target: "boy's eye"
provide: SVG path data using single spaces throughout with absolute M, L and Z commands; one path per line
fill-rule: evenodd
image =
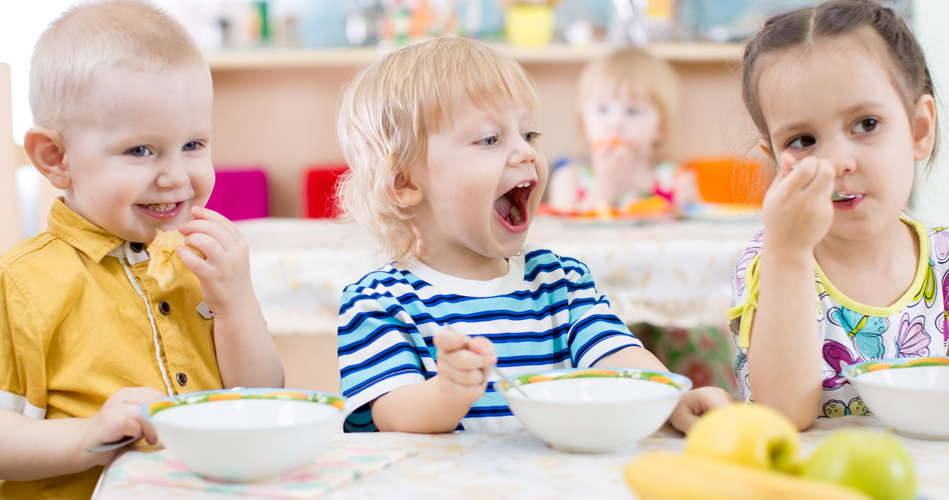
M 627 115 L 634 116 L 639 114 L 640 112 L 639 108 L 631 107 L 626 110 Z
M 541 135 L 541 133 L 534 131 L 529 131 L 531 132 L 526 132 L 523 136 L 524 140 L 529 143 L 532 143 L 537 141 Z
M 138 146 L 132 148 L 127 151 L 130 155 L 138 157 L 144 157 L 150 155 L 151 151 L 146 147 L 142 146 Z
M 865 133 L 873 131 L 878 125 L 878 120 L 875 118 L 865 118 L 860 120 L 854 125 L 853 130 L 854 133 Z
M 201 143 L 196 141 L 193 141 L 188 143 L 183 146 L 182 150 L 187 151 L 193 151 L 198 149 L 201 145 Z
M 476 144 L 484 146 L 491 146 L 497 143 L 497 137 L 493 137 L 489 137 L 479 140 Z
M 598 112 L 604 114 L 608 113 L 609 109 L 608 106 L 604 105 L 600 104 L 602 105 L 598 105 L 596 109 L 597 111 Z
M 800 136 L 795 138 L 787 144 L 787 148 L 795 148 L 797 149 L 810 147 L 816 143 L 816 141 L 813 137 L 807 136 Z

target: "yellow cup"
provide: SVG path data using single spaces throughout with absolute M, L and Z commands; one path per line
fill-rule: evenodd
M 531 47 L 543 46 L 549 44 L 552 38 L 554 30 L 554 9 L 548 4 L 519 4 L 509 7 L 506 11 L 506 31 L 507 37 L 511 44 L 516 46 Z

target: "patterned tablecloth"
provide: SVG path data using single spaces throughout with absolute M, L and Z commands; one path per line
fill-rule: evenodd
M 608 454 L 573 454 L 553 450 L 525 431 L 486 433 L 458 433 L 438 435 L 417 435 L 398 433 L 345 434 L 336 437 L 335 442 L 407 447 L 418 449 L 418 454 L 344 486 L 327 496 L 328 500 L 450 498 L 454 500 L 516 498 L 520 500 L 563 498 L 635 499 L 623 479 L 622 471 L 638 454 L 653 450 L 681 452 L 685 446 L 682 434 L 665 427 L 636 446 Z M 949 499 L 949 442 L 916 440 L 898 436 L 915 459 L 919 498 L 928 500 Z M 173 498 L 219 500 L 231 497 L 225 495 L 177 488 L 164 488 L 126 482 L 111 477 L 107 474 L 95 500 L 129 499 L 142 500 Z M 873 417 L 850 417 L 823 419 L 801 435 L 804 455 L 809 455 L 818 442 L 834 429 L 845 427 L 859 427 L 889 432 Z M 146 453 L 132 450 L 119 457 L 113 468 L 145 459 Z
M 577 258 L 588 265 L 600 291 L 610 299 L 614 312 L 627 324 L 646 322 L 657 326 L 690 328 L 699 325 L 720 325 L 724 323 L 722 313 L 730 304 L 730 281 L 734 263 L 760 225 L 759 220 L 731 221 L 693 221 L 641 224 L 629 221 L 574 221 L 539 216 L 530 230 L 527 242 L 545 246 L 563 255 Z M 250 245 L 252 280 L 272 333 L 335 334 L 340 295 L 343 287 L 383 264 L 373 253 L 368 235 L 356 226 L 324 220 L 294 219 L 260 219 L 239 222 L 238 226 Z

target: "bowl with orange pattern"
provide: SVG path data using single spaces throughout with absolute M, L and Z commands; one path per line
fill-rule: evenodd
M 908 437 L 927 439 L 949 440 L 949 428 L 944 417 L 949 413 L 949 355 L 916 358 L 894 358 L 877 360 L 855 364 L 844 369 L 841 374 L 853 385 L 869 411 L 883 423 L 891 427 L 899 433 Z
M 509 377 L 513 383 L 526 393 L 527 397 L 503 381 L 495 383 L 495 390 L 503 395 L 511 410 L 527 430 L 556 449 L 574 452 L 604 452 L 632 445 L 649 436 L 659 429 L 669 417 L 683 394 L 693 386 L 691 380 L 684 376 L 667 372 L 622 368 L 595 368 L 591 369 L 560 369 Z
M 348 411 L 346 398 L 339 395 L 315 391 L 266 388 L 238 388 L 181 394 L 156 401 L 142 408 L 142 415 L 154 428 L 162 443 L 176 459 L 195 472 L 212 479 L 227 481 L 254 481 L 271 478 L 312 462 L 328 443 L 333 434 L 341 428 Z

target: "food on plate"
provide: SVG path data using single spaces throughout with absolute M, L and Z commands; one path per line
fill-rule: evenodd
M 160 288 L 164 291 L 177 277 L 174 264 L 172 258 L 176 257 L 176 250 L 178 246 L 185 246 L 185 236 L 176 230 L 168 231 L 163 231 L 159 229 L 155 238 L 148 246 L 149 264 L 146 275 L 156 279 Z M 199 250 L 188 247 L 188 249 L 204 260 L 205 255 Z
M 793 473 L 798 466 L 799 433 L 793 423 L 779 412 L 769 407 L 760 405 L 754 406 L 737 403 L 707 413 L 695 423 L 687 435 L 685 451 L 687 455 L 721 460 L 744 465 Z
M 662 452 L 653 452 L 642 455 L 626 468 L 625 478 L 632 491 L 642 500 L 852 500 L 872 500 L 863 493 L 850 487 L 819 480 L 795 476 L 787 473 L 698 456 L 674 454 Z
M 900 440 L 895 437 L 878 432 L 856 429 L 841 429 L 834 432 L 822 441 L 812 455 L 803 465 L 800 472 L 802 476 L 836 483 L 849 486 L 864 492 L 876 500 L 912 500 L 915 496 L 916 483 L 913 461 Z

